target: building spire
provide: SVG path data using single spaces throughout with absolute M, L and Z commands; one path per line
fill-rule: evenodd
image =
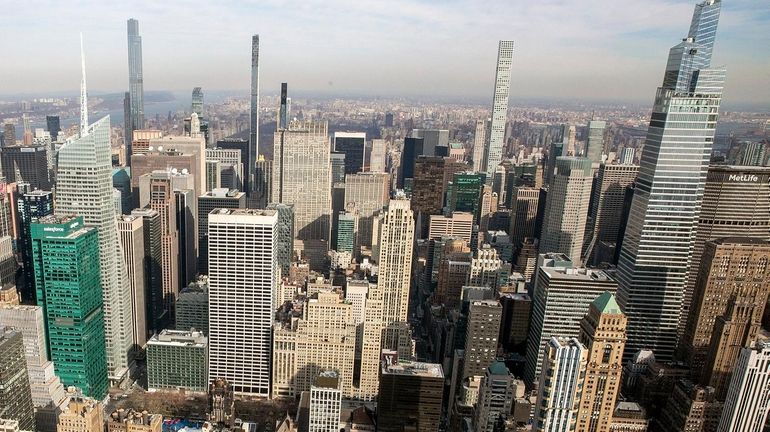
M 81 110 L 80 117 L 80 137 L 87 135 L 88 121 L 87 91 L 86 82 L 86 78 L 85 61 L 83 43 L 83 36 L 81 32 L 80 37 L 81 63 L 82 73 L 80 95 Z

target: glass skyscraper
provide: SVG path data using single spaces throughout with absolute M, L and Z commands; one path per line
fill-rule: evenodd
M 107 394 L 108 378 L 105 345 L 103 302 L 100 279 L 100 264 L 98 230 L 92 227 L 86 227 L 82 217 L 62 217 L 48 216 L 32 222 L 31 235 L 38 304 L 43 308 L 50 358 L 54 362 L 56 374 L 65 386 L 77 386 L 88 396 L 101 400 Z
M 130 118 L 125 120 L 125 127 L 131 131 L 144 128 L 144 112 L 143 89 L 142 54 L 142 41 L 139 32 L 139 24 L 137 19 L 128 19 L 127 24 L 128 54 L 129 76 L 129 90 Z M 125 137 L 130 138 L 133 136 L 127 133 Z
M 658 89 L 640 164 L 640 169 L 618 265 L 618 301 L 628 317 L 628 341 L 624 355 L 629 358 L 642 348 L 653 350 L 657 359 L 664 362 L 672 359 L 677 341 L 677 329 L 683 305 L 683 295 L 695 239 L 696 229 L 715 132 L 725 73 L 724 69 L 710 69 L 711 56 L 721 4 L 720 0 L 709 0 L 696 5 L 688 38 L 671 49 L 662 86 Z

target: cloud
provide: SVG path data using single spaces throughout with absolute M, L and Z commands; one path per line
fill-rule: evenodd
M 331 80 L 334 91 L 386 95 L 433 95 L 487 98 L 491 90 L 498 39 L 514 39 L 515 45 L 512 98 L 571 98 L 637 100 L 651 99 L 660 81 L 668 49 L 686 34 L 694 2 L 679 0 L 618 1 L 518 0 L 469 1 L 407 0 L 320 0 L 286 1 L 281 0 L 194 2 L 140 0 L 117 3 L 93 1 L 67 2 L 31 1 L 8 7 L 0 35 L 3 39 L 19 41 L 5 48 L 15 67 L 3 68 L 2 91 L 48 91 L 78 88 L 77 32 L 85 33 L 90 88 L 119 91 L 127 86 L 125 19 L 138 18 L 143 39 L 145 83 L 147 89 L 188 89 L 199 84 L 208 89 L 247 89 L 249 84 L 250 36 L 255 32 L 261 35 L 261 75 L 263 91 L 270 92 L 286 80 L 295 91 L 327 91 Z M 728 66 L 728 97 L 741 102 L 757 102 L 770 100 L 770 86 L 766 86 L 770 46 L 770 4 L 765 0 L 747 0 L 725 3 L 714 59 Z

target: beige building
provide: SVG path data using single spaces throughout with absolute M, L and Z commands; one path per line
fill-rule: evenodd
M 388 209 L 378 221 L 376 234 L 380 240 L 374 250 L 378 268 L 378 286 L 383 295 L 383 321 L 386 326 L 396 322 L 407 322 L 413 250 L 415 223 L 409 200 L 402 196 L 390 200 Z
M 137 349 L 144 347 L 147 341 L 145 281 L 145 255 L 143 218 L 139 216 L 121 215 L 118 219 L 118 233 L 127 270 L 127 276 L 131 289 L 131 300 L 132 322 L 134 329 L 134 344 Z
M 71 398 L 69 402 L 58 417 L 57 432 L 104 432 L 103 406 L 99 401 L 76 394 L 71 394 Z
M 617 396 L 620 391 L 623 366 L 622 360 L 626 337 L 626 329 L 627 319 L 620 309 L 612 293 L 606 291 L 594 300 L 589 307 L 589 313 L 581 320 L 580 342 L 587 347 L 588 353 L 585 377 L 582 387 L 582 393 L 577 414 L 576 432 L 609 432 L 612 421 Z
M 197 166 L 191 168 L 189 172 L 195 176 L 195 197 L 199 196 L 205 192 L 206 169 L 205 168 L 206 160 L 205 139 L 202 137 L 176 136 L 167 136 L 163 137 L 150 139 L 150 146 L 156 149 L 171 150 L 177 151 L 182 153 L 195 155 Z
M 134 130 L 132 133 L 132 141 L 131 156 L 145 154 L 149 152 L 150 140 L 160 138 L 163 136 L 163 132 L 159 130 L 148 130 Z
M 146 411 L 139 412 L 129 408 L 128 410 L 119 409 L 111 414 L 107 417 L 107 432 L 162 432 L 163 417 L 159 414 L 150 414 Z
M 444 236 L 453 237 L 461 237 L 466 243 L 470 245 L 472 237 L 473 227 L 473 214 L 465 212 L 453 212 L 452 216 L 436 215 L 430 215 L 428 239 L 439 240 Z
M 520 248 L 525 239 L 535 237 L 535 228 L 538 210 L 538 205 L 541 191 L 539 188 L 523 187 L 516 187 L 512 190 L 510 227 L 509 232 L 511 238 L 511 242 L 515 248 Z
M 345 176 L 345 208 L 355 214 L 358 220 L 357 225 L 358 229 L 355 241 L 354 252 L 360 253 L 361 248 L 371 248 L 372 242 L 372 226 L 376 214 L 381 211 L 387 206 L 389 198 L 390 175 L 382 172 L 363 172 L 356 174 L 349 174 Z

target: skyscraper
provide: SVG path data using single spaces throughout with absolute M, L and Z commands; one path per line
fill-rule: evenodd
M 469 308 L 466 335 L 464 364 L 462 376 L 463 379 L 472 376 L 483 376 L 488 367 L 493 364 L 497 356 L 498 340 L 502 308 L 496 300 L 471 301 Z
M 592 120 L 588 122 L 588 134 L 586 147 L 583 153 L 583 156 L 591 160 L 592 164 L 597 168 L 602 161 L 602 156 L 604 152 L 604 133 L 606 125 L 606 121 Z
M 255 180 L 254 176 L 255 168 L 255 163 L 259 154 L 259 52 L 259 34 L 252 35 L 251 60 L 251 72 L 250 125 L 250 134 L 246 172 L 247 182 L 249 196 L 254 190 Z
M 121 246 L 124 254 L 123 258 L 126 264 L 127 276 L 131 289 L 132 319 L 135 349 L 139 350 L 143 348 L 147 340 L 147 317 L 145 263 L 145 238 L 143 218 L 136 215 L 121 215 L 118 220 L 118 229 Z
M 375 215 L 388 205 L 390 185 L 390 175 L 383 173 L 368 172 L 345 176 L 345 206 L 348 211 L 351 205 L 357 218 L 358 232 L 355 239 L 356 253 L 360 253 L 360 247 L 370 249 L 372 245 L 372 227 Z
M 355 174 L 363 171 L 365 155 L 366 132 L 334 132 L 333 137 L 333 147 L 335 152 L 341 153 L 345 154 L 345 174 Z
M 292 262 L 294 253 L 294 204 L 271 203 L 267 205 L 267 209 L 276 210 L 278 215 L 278 221 L 276 227 L 277 235 L 277 240 L 276 261 L 278 266 L 281 270 L 282 275 L 288 275 L 290 266 Z
M 124 127 L 132 132 L 139 129 L 144 129 L 144 105 L 143 82 L 142 51 L 142 41 L 139 32 L 139 24 L 137 19 L 128 19 L 127 24 L 128 52 L 129 80 L 130 123 Z M 127 138 L 133 139 L 133 135 L 126 134 Z
M 191 111 L 201 117 L 203 112 L 204 96 L 203 92 L 201 87 L 193 87 L 192 94 Z
M 476 415 L 474 419 L 475 430 L 479 432 L 491 432 L 495 431 L 495 426 L 501 419 L 504 420 L 511 416 L 514 393 L 515 379 L 503 362 L 497 361 L 486 368 L 479 390 L 478 401 L 476 408 Z
M 378 431 L 389 432 L 394 432 L 406 430 L 413 430 L 417 432 L 437 432 L 440 424 L 443 398 L 444 376 L 441 364 L 410 362 L 397 362 L 391 365 L 383 360 L 378 401 Z
M 473 151 L 472 155 L 473 163 L 473 171 L 476 172 L 486 171 L 484 167 L 485 163 L 486 137 L 491 119 L 487 119 L 485 120 L 477 120 L 475 129 Z
M 534 238 L 539 205 L 540 192 L 540 188 L 524 187 L 515 187 L 512 193 L 510 227 L 509 232 L 513 246 L 518 249 L 524 241 L 525 238 Z
M 161 220 L 159 212 L 147 207 L 142 209 L 136 209 L 131 212 L 131 216 L 141 217 L 143 221 L 144 245 L 144 270 L 145 280 L 146 326 L 148 334 L 158 332 L 170 318 L 163 302 L 162 268 L 161 263 L 162 258 L 161 231 Z
M 381 218 L 378 231 L 379 235 L 378 247 L 375 255 L 379 268 L 378 285 L 383 294 L 383 322 L 385 326 L 398 322 L 407 322 L 410 288 L 410 278 L 412 265 L 413 245 L 415 223 L 409 200 L 402 196 L 390 200 L 387 211 Z
M 341 409 L 342 394 L 339 388 L 339 375 L 334 371 L 324 371 L 319 374 L 310 390 L 309 423 L 309 432 L 325 432 L 339 429 Z
M 8 182 L 24 182 L 29 183 L 34 189 L 50 190 L 51 186 L 49 176 L 47 160 L 48 156 L 48 148 L 44 145 L 21 145 L 19 146 L 5 146 L 0 154 L 0 166 L 2 166 L 4 176 Z
M 58 142 L 58 135 L 61 130 L 60 121 L 60 116 L 46 115 L 46 129 L 50 134 L 53 142 Z
M 270 393 L 271 347 L 271 329 L 273 317 L 274 292 L 277 282 L 276 239 L 277 210 L 222 209 L 209 215 L 209 381 L 225 378 L 236 393 L 268 397 Z
M 35 429 L 35 419 L 29 379 L 25 358 L 25 348 L 23 342 L 22 334 L 9 328 L 0 328 L 0 418 L 18 421 L 21 428 L 31 431 Z
M 30 228 L 33 218 L 41 218 L 53 214 L 54 206 L 52 191 L 31 190 L 31 191 L 21 192 L 17 199 L 18 222 L 20 234 L 19 235 L 18 246 L 21 251 L 24 279 L 24 283 L 20 290 L 20 294 L 25 301 L 35 301 L 34 266 L 33 268 Z
M 585 373 L 588 353 L 585 347 L 575 338 L 558 338 L 554 336 L 549 341 L 545 347 L 535 410 L 533 430 L 539 432 L 567 432 L 575 430 L 573 423 L 577 413 L 581 396 L 581 378 Z
M 97 228 L 84 226 L 83 217 L 64 217 L 48 216 L 33 222 L 31 229 L 32 245 L 38 304 L 43 307 L 49 351 L 57 373 L 65 386 L 77 386 L 87 395 L 100 399 L 106 395 L 108 386 L 108 367 L 105 352 L 105 308 L 100 287 L 100 247 Z M 133 335 L 132 326 L 125 333 Z
M 673 357 L 690 260 L 713 142 L 725 73 L 724 69 L 710 69 L 711 57 L 721 4 L 721 0 L 707 0 L 696 6 L 688 36 L 685 40 L 671 49 L 662 86 L 658 89 L 641 160 L 640 169 L 618 265 L 618 302 L 628 317 L 627 359 L 641 348 L 652 349 L 659 361 L 667 361 Z
M 108 116 L 90 125 L 88 123 L 85 76 L 85 63 L 83 59 L 83 76 L 81 92 L 81 119 L 79 136 L 68 141 L 59 150 L 58 159 L 55 213 L 62 215 L 82 215 L 86 225 L 98 228 L 99 257 L 104 305 L 104 325 L 108 371 L 111 381 L 116 382 L 126 378 L 133 344 L 133 335 L 131 321 L 131 295 L 118 237 L 115 207 L 113 200 L 111 174 L 110 122 Z
M 722 432 L 751 432 L 761 430 L 766 423 L 770 401 L 768 394 L 768 386 L 770 386 L 770 342 L 759 342 L 753 347 L 742 348 L 736 364 L 717 431 Z
M 553 252 L 566 254 L 576 263 L 580 262 L 593 177 L 592 173 L 591 162 L 588 158 L 558 157 L 556 164 L 556 172 L 553 177 L 547 196 L 540 246 L 541 252 L 549 253 Z
M 199 273 L 208 274 L 208 216 L 214 209 L 225 208 L 246 208 L 246 198 L 244 193 L 237 190 L 231 189 L 218 188 L 208 192 L 198 198 L 197 209 L 199 255 L 198 267 Z
M 505 40 L 499 42 L 495 80 L 495 85 L 492 108 L 492 117 L 487 135 L 487 142 L 485 154 L 485 162 L 484 169 L 487 174 L 487 181 L 491 182 L 494 173 L 498 165 L 502 159 L 503 148 L 507 118 L 511 76 L 511 70 L 514 46 L 513 41 Z
M 623 366 L 622 361 L 625 339 L 626 318 L 618 306 L 612 293 L 606 292 L 596 298 L 589 307 L 589 312 L 581 321 L 580 341 L 588 349 L 586 372 L 582 387 L 582 393 L 578 410 L 576 432 L 609 432 L 616 399 L 620 391 Z

